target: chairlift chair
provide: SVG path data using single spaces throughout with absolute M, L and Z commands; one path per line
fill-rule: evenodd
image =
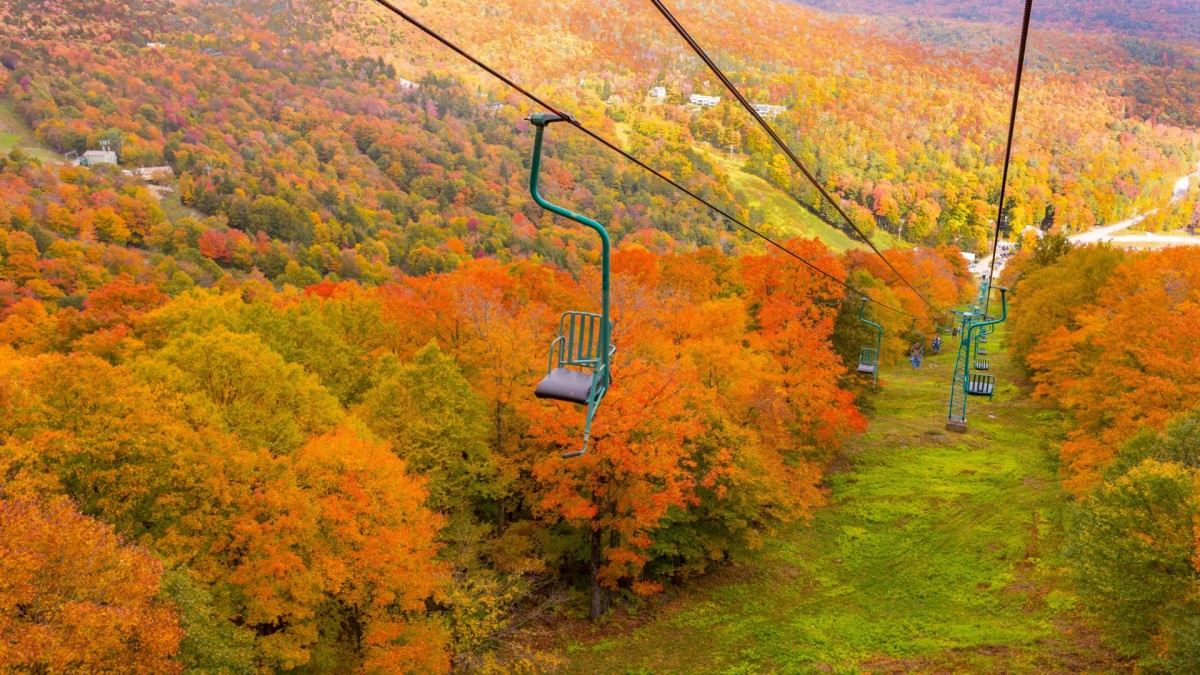
M 917 319 L 914 317 L 911 325 L 908 332 L 914 335 L 918 336 L 922 349 L 924 349 L 925 343 L 925 335 L 923 332 L 916 330 L 916 323 Z
M 601 313 L 566 311 L 560 318 L 559 335 L 551 342 L 547 373 L 535 389 L 535 397 L 563 401 L 587 406 L 582 450 L 562 454 L 565 459 L 585 455 L 589 445 L 591 426 L 598 407 L 612 382 L 611 360 L 616 348 L 611 343 L 612 324 L 610 316 L 610 241 L 605 228 L 595 221 L 548 202 L 538 192 L 538 179 L 544 131 L 549 124 L 561 121 L 573 121 L 570 117 L 551 113 L 534 113 L 528 119 L 536 129 L 529 185 L 532 197 L 542 208 L 579 223 L 596 231 L 600 235 L 602 274 Z
M 995 386 L 995 380 L 994 376 L 985 374 L 970 374 L 967 384 L 966 393 L 971 396 L 986 396 L 991 400 L 993 399 Z
M 878 353 L 876 349 L 868 347 L 864 347 L 861 351 L 857 367 L 857 372 L 867 374 L 875 374 L 878 367 Z
M 862 297 L 858 319 L 862 322 L 875 328 L 877 332 L 875 347 L 862 347 L 856 372 L 863 374 L 871 374 L 874 386 L 878 384 L 879 356 L 882 344 L 882 338 L 883 330 L 881 325 L 865 318 L 864 311 L 869 298 Z

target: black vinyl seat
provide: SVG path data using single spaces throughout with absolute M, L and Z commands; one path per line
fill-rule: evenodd
M 535 397 L 540 398 L 557 400 L 586 405 L 588 401 L 594 379 L 592 374 L 564 367 L 559 367 L 551 369 L 544 378 L 540 381 L 535 390 Z
M 616 347 L 611 343 L 612 325 L 610 314 L 610 237 L 604 226 L 592 219 L 546 201 L 539 192 L 538 179 L 541 163 L 543 138 L 546 127 L 555 122 L 576 122 L 569 114 L 534 112 L 526 119 L 536 128 L 533 153 L 530 167 L 529 190 L 534 201 L 544 210 L 571 220 L 596 232 L 600 239 L 601 294 L 599 314 L 567 310 L 560 318 L 558 335 L 551 343 L 546 375 L 535 388 L 535 397 L 562 401 L 586 406 L 582 449 L 562 454 L 564 458 L 578 457 L 586 453 L 589 445 L 592 424 L 599 405 L 612 381 L 610 362 Z

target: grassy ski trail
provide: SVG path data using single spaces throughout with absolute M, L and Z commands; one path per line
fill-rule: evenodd
M 566 640 L 565 656 L 569 672 L 656 673 L 857 672 L 1102 672 L 1121 668 L 1074 615 L 1075 601 L 1064 579 L 1060 531 L 1066 501 L 1056 473 L 1056 415 L 1037 406 L 1016 387 L 998 335 L 993 336 L 992 367 L 1000 382 L 995 402 L 972 398 L 965 436 L 943 430 L 954 351 L 930 358 L 916 372 L 905 362 L 887 369 L 868 432 L 851 443 L 844 466 L 829 475 L 830 503 L 816 514 L 811 526 L 790 527 L 771 540 L 757 558 L 686 590 L 683 594 L 641 610 L 642 617 L 621 616 Z

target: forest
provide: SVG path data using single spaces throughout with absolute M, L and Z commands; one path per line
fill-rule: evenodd
M 1104 246 L 1076 248 L 1049 242 L 1021 256 L 1010 347 L 1029 373 L 1035 398 L 1046 400 L 1065 412 L 1066 426 L 1060 453 L 1065 486 L 1082 502 L 1069 531 L 1078 561 L 1075 574 L 1081 595 L 1092 604 L 1121 650 L 1138 658 L 1140 665 L 1150 671 L 1189 672 L 1198 662 L 1194 603 L 1197 511 L 1196 487 L 1200 415 L 1194 405 L 1200 390 L 1199 349 L 1180 327 L 1200 325 L 1200 256 L 1191 249 L 1171 249 L 1156 253 L 1130 254 Z
M 1068 0 L 1069 1 L 1033 5 L 1033 19 L 1040 25 L 1097 33 L 1113 33 L 1200 44 L 1200 19 L 1193 5 L 1186 0 L 1173 0 L 1135 5 L 1109 0 L 1094 1 Z M 973 0 L 951 4 L 919 0 L 868 2 L 861 0 L 794 0 L 799 3 L 850 14 L 895 14 L 907 17 L 957 19 L 974 22 L 995 23 L 1019 21 L 1023 3 L 1004 3 L 997 0 Z
M 819 477 L 842 443 L 864 424 L 845 365 L 858 338 L 841 288 L 805 269 L 779 270 L 781 254 L 728 256 L 713 248 L 660 256 L 640 247 L 621 250 L 614 258 L 621 382 L 600 418 L 599 453 L 565 464 L 558 450 L 577 441 L 581 419 L 559 406 L 536 403 L 529 395 L 558 312 L 585 304 L 594 274 L 577 279 L 542 262 L 467 261 L 450 272 L 408 277 L 370 288 L 352 280 L 276 290 L 260 276 L 238 281 L 226 274 L 209 287 L 174 288 L 170 275 L 113 243 L 40 261 L 32 236 L 12 230 L 4 242 L 6 283 L 34 288 L 76 277 L 109 279 L 86 295 L 79 308 L 24 296 L 10 307 L 0 328 L 4 341 L 4 470 L 6 499 L 44 519 L 74 507 L 112 529 L 78 526 L 85 546 L 119 537 L 156 553 L 138 566 L 144 618 L 118 627 L 138 633 L 160 619 L 154 588 L 161 587 L 181 609 L 175 633 L 183 664 L 192 668 L 281 669 L 345 662 L 406 664 L 416 671 L 480 665 L 515 620 L 507 610 L 552 583 L 564 592 L 593 574 L 601 591 L 647 595 L 737 557 L 780 524 L 803 518 L 824 500 Z M 969 289 L 960 256 L 948 250 L 891 254 L 903 270 L 926 281 L 922 291 L 951 304 Z M 795 241 L 790 246 L 900 302 L 918 302 L 910 290 L 890 290 L 875 278 L 880 266 L 860 254 L 837 260 L 816 241 Z M 68 663 L 70 621 L 60 634 L 43 635 L 46 666 Z M 109 546 L 105 564 L 116 567 L 129 552 Z M 10 625 L 16 643 L 35 639 Z M 99 590 L 65 590 L 63 599 Z M 31 172 L 13 161 L 7 172 Z
M 140 2 L 16 0 L 0 8 L 0 122 L 27 130 L 34 147 L 0 143 L 0 451 L 0 669 L 18 672 L 525 672 L 589 670 L 551 630 L 613 630 L 760 563 L 776 543 L 839 506 L 841 482 L 862 442 L 881 436 L 875 420 L 916 336 L 949 335 L 949 310 L 970 304 L 979 283 L 963 255 L 990 252 L 1003 156 L 1012 45 L 985 37 L 989 25 L 850 19 L 770 0 L 679 2 L 678 11 L 752 100 L 786 108 L 770 121 L 863 233 L 896 244 L 880 253 L 804 237 L 745 196 L 750 177 L 804 214 L 849 234 L 852 229 L 728 96 L 711 108 L 690 104 L 690 95 L 722 92 L 642 3 L 569 1 L 540 14 L 514 2 L 423 1 L 410 9 L 673 180 L 777 240 L 809 268 L 575 131 L 554 127 L 541 170 L 545 196 L 602 222 L 612 237 L 614 384 L 596 419 L 593 451 L 564 461 L 583 433 L 578 408 L 533 398 L 563 311 L 594 308 L 601 281 L 596 237 L 529 199 L 532 107 L 366 0 Z M 1174 185 L 1200 161 L 1193 98 L 1200 52 L 1176 33 L 1153 37 L 1112 17 L 1095 20 L 1122 37 L 1049 18 L 1037 33 L 999 232 L 1019 243 L 1004 275 L 1013 302 L 1004 340 L 1021 392 L 1059 425 L 1051 442 L 1068 515 L 1057 523 L 1073 605 L 1069 621 L 1098 630 L 1118 667 L 1184 673 L 1200 662 L 1196 603 L 1199 347 L 1180 326 L 1200 325 L 1200 248 L 1141 251 L 1069 244 L 1068 235 L 1143 214 L 1145 231 L 1193 232 L 1200 221 L 1200 182 L 1173 199 Z M 879 388 L 854 371 L 873 333 L 859 318 L 862 292 L 872 297 L 866 316 L 882 323 Z M 73 164 L 101 147 L 116 151 L 117 163 Z

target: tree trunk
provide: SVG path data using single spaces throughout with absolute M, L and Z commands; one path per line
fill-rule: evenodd
M 496 443 L 494 452 L 497 457 L 502 456 L 504 445 L 503 404 L 501 400 L 497 399 L 495 410 L 495 423 Z M 506 528 L 507 523 L 506 510 L 506 499 L 502 496 L 498 501 L 497 530 L 497 535 L 502 535 Z
M 590 619 L 594 622 L 599 620 L 606 612 L 608 608 L 608 597 L 607 590 L 602 587 L 597 576 L 602 563 L 602 531 L 594 528 L 591 533 L 591 553 L 590 562 L 591 584 L 591 596 Z

